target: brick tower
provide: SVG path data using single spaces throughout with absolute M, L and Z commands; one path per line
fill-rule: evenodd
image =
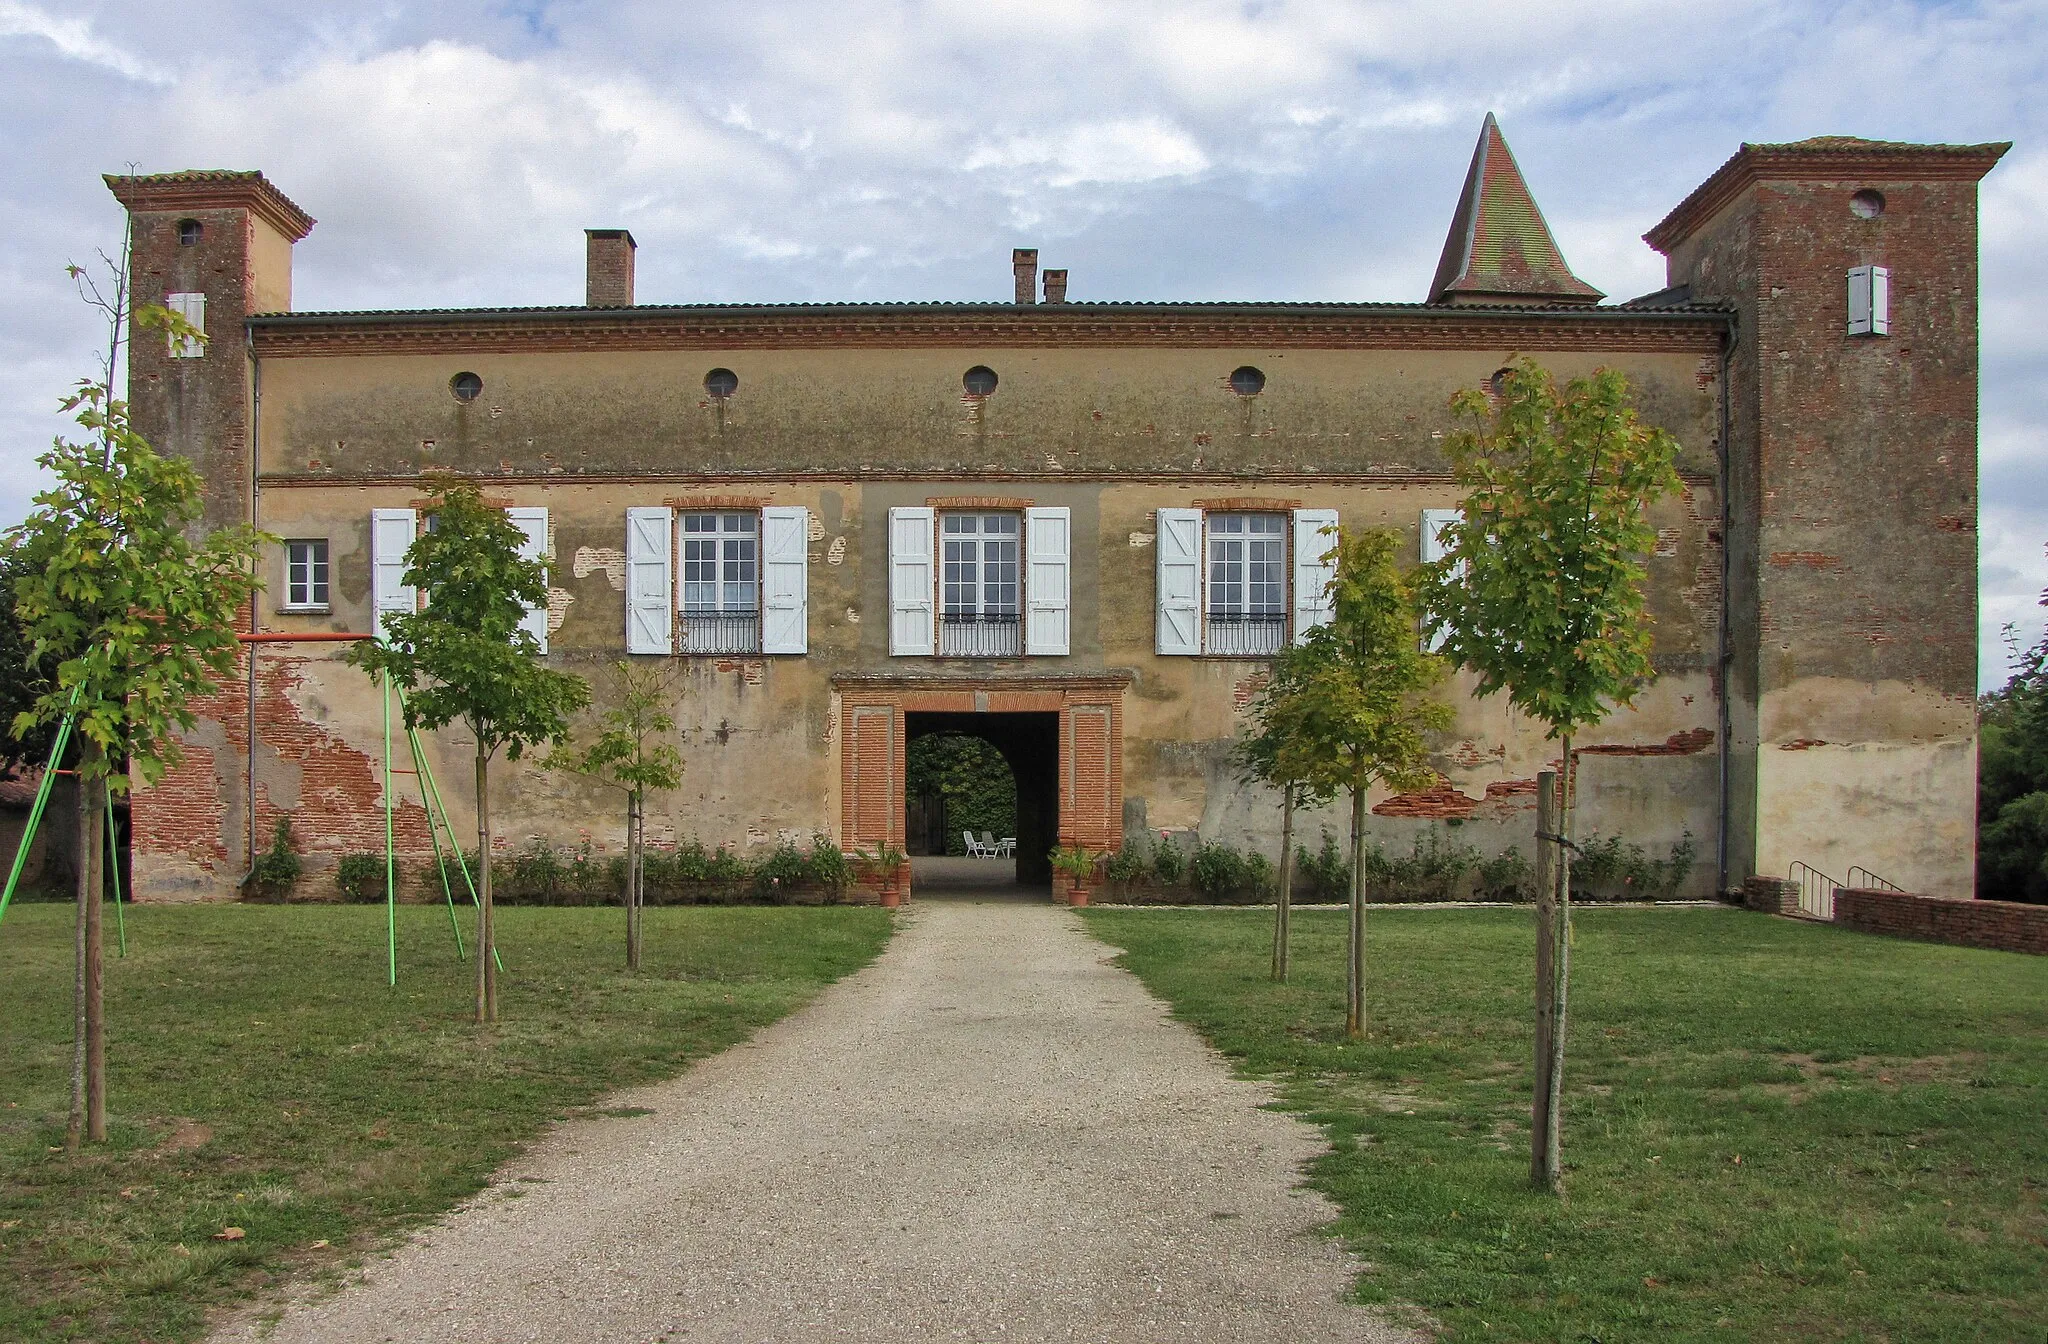
M 1918 893 L 1972 895 L 1976 792 L 1978 269 L 1977 185 L 2009 145 L 1927 146 L 1827 137 L 1786 144 L 1745 145 L 1645 238 L 1667 257 L 1672 297 L 1730 303 L 1739 317 L 1726 372 L 1727 622 L 1723 694 L 1729 775 L 1728 877 L 1783 876 L 1799 861 L 1843 881 L 1858 867 Z

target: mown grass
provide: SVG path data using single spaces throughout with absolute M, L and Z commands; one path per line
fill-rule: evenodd
M 259 1291 L 286 1273 L 330 1272 L 386 1234 L 453 1206 L 545 1125 L 621 1086 L 669 1075 L 776 1019 L 875 955 L 890 934 L 889 915 L 873 909 L 648 909 L 644 972 L 624 973 L 622 916 L 611 910 L 502 909 L 502 1023 L 483 1031 L 470 1023 L 470 963 L 455 960 L 446 914 L 432 907 L 401 907 L 399 987 L 386 987 L 382 907 L 141 907 L 128 911 L 129 956 L 108 962 L 112 1143 L 73 1156 L 62 1151 L 70 1056 L 70 909 L 17 906 L 0 929 L 0 1339 L 166 1341 L 196 1337 L 209 1308 Z
M 1342 1040 L 1342 914 L 1298 913 L 1293 984 L 1268 980 L 1270 913 L 1089 909 L 1086 918 L 1158 995 L 1249 1073 L 1276 1079 L 1288 1106 L 1324 1127 L 1334 1146 L 1310 1176 L 1343 1210 L 1336 1228 L 1371 1266 L 1358 1285 L 1366 1302 L 1413 1304 L 1454 1340 L 2044 1340 L 2048 1327 L 2048 959 L 1895 941 L 1724 909 L 1604 909 L 1578 913 L 1564 1131 L 1568 1194 L 1559 1202 L 1527 1188 L 1532 924 L 1528 911 L 1374 911 L 1369 918 L 1371 1039 L 1355 1046 Z

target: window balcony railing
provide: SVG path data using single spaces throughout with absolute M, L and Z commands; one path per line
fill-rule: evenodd
M 1263 656 L 1277 653 L 1286 642 L 1287 619 L 1285 613 L 1211 613 L 1208 618 L 1206 652 L 1219 655 Z
M 684 612 L 679 615 L 679 652 L 686 654 L 741 654 L 758 652 L 760 645 L 758 612 L 751 610 L 718 612 Z
M 1015 613 L 963 613 L 943 612 L 940 617 L 939 653 L 943 656 L 978 657 L 1015 657 L 1021 648 L 1019 616 Z

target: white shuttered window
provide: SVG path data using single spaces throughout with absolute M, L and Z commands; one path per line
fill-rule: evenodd
M 511 507 L 506 510 L 508 519 L 521 529 L 525 538 L 519 549 L 520 558 L 544 563 L 548 556 L 548 509 L 544 507 Z M 537 606 L 529 606 L 520 627 L 534 637 L 541 653 L 546 653 L 548 645 L 547 606 L 544 602 Z
M 1201 652 L 1202 514 L 1201 509 L 1163 508 L 1156 510 L 1156 652 L 1162 655 L 1193 655 Z
M 371 537 L 373 628 L 379 639 L 387 637 L 386 618 L 392 614 L 414 614 L 418 609 L 418 589 L 405 584 L 406 553 L 416 536 L 417 514 L 413 509 L 377 509 L 372 512 Z
M 674 524 L 673 511 L 666 507 L 633 507 L 626 511 L 626 621 L 628 653 L 669 655 L 672 651 L 671 623 L 674 603 L 671 569 L 671 552 Z
M 1461 512 L 1455 509 L 1428 509 L 1421 512 L 1419 532 L 1419 560 L 1428 563 L 1438 560 L 1448 553 L 1449 548 L 1444 530 L 1461 518 Z M 1448 636 L 1440 631 L 1433 637 L 1424 640 L 1424 649 L 1429 652 L 1439 651 Z M 1459 568 L 1462 573 L 1462 561 Z
M 930 656 L 935 652 L 936 624 L 934 617 L 934 535 L 935 513 L 931 507 L 892 507 L 889 512 L 890 652 L 894 656 Z
M 1037 656 L 1064 656 L 1069 653 L 1071 616 L 1070 585 L 1071 516 L 1067 507 L 1034 507 L 1026 510 L 1026 555 L 1025 597 L 1026 605 L 1025 654 Z
M 804 654 L 807 650 L 807 606 L 808 510 L 800 506 L 769 506 L 762 509 L 763 605 L 761 652 L 769 654 Z
M 1333 613 L 1330 589 L 1336 570 L 1334 551 L 1338 542 L 1338 512 L 1333 509 L 1303 509 L 1293 510 L 1294 642 L 1302 643 L 1309 631 L 1329 621 Z

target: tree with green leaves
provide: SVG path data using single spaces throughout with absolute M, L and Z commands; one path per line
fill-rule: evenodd
M 195 541 L 188 530 L 203 514 L 202 479 L 186 459 L 158 454 L 131 426 L 127 404 L 112 393 L 125 328 L 165 330 L 172 339 L 203 340 L 190 324 L 158 305 L 129 306 L 126 271 L 115 267 L 109 290 L 97 289 L 81 267 L 70 268 L 89 301 L 106 315 L 111 334 L 99 378 L 82 380 L 61 406 L 86 433 L 79 442 L 60 437 L 37 461 L 55 483 L 35 496 L 31 514 L 3 538 L 16 620 L 43 688 L 10 725 L 17 739 L 71 720 L 77 743 L 78 854 L 74 995 L 75 1037 L 69 1143 L 107 1139 L 102 926 L 106 800 L 156 782 L 182 758 L 180 735 L 198 722 L 188 703 L 215 692 L 237 662 L 236 615 L 259 587 L 254 564 L 264 535 L 245 525 L 216 530 Z
M 645 799 L 649 790 L 665 791 L 680 787 L 683 768 L 682 755 L 672 739 L 676 724 L 668 709 L 673 697 L 673 670 L 663 666 L 641 666 L 622 660 L 614 668 L 616 694 L 611 707 L 598 715 L 596 736 L 579 748 L 566 740 L 543 760 L 547 768 L 583 775 L 624 791 L 627 799 L 627 966 L 637 972 L 641 963 L 641 911 L 643 900 Z
M 1340 536 L 1335 548 L 1336 570 L 1330 588 L 1332 615 L 1288 657 L 1286 690 L 1266 707 L 1263 731 L 1274 739 L 1271 769 L 1275 778 L 1296 780 L 1309 794 L 1326 796 L 1348 789 L 1351 803 L 1351 874 L 1346 1031 L 1352 1040 L 1365 1036 L 1365 826 L 1367 793 L 1378 783 L 1405 790 L 1429 786 L 1437 778 L 1427 764 L 1427 733 L 1450 727 L 1454 711 L 1432 695 L 1447 671 L 1445 663 L 1419 647 L 1414 597 L 1394 558 L 1400 540 L 1391 529 L 1375 528 Z
M 1425 624 L 1450 659 L 1477 673 L 1479 695 L 1505 691 L 1514 707 L 1548 726 L 1548 737 L 1561 743 L 1560 834 L 1537 839 L 1556 856 L 1553 882 L 1539 885 L 1536 1086 L 1531 1178 L 1542 1188 L 1560 1190 L 1560 1108 L 1570 954 L 1569 841 L 1575 786 L 1574 734 L 1627 705 L 1653 677 L 1650 616 L 1645 598 L 1646 560 L 1657 541 L 1648 508 L 1679 487 L 1674 438 L 1637 420 L 1624 376 L 1606 368 L 1562 386 L 1536 362 L 1523 358 L 1504 371 L 1495 400 L 1472 388 L 1455 394 L 1451 408 L 1468 424 L 1448 441 L 1457 483 L 1466 491 L 1459 517 L 1441 533 L 1445 553 L 1424 569 Z
M 1273 980 L 1285 983 L 1290 971 L 1291 900 L 1295 871 L 1294 821 L 1297 808 L 1327 802 L 1329 790 L 1318 790 L 1311 779 L 1300 777 L 1301 764 L 1297 757 L 1282 758 L 1280 728 L 1290 713 L 1289 697 L 1295 694 L 1309 660 L 1302 645 L 1290 646 L 1276 654 L 1266 679 L 1248 707 L 1248 722 L 1232 753 L 1241 781 L 1276 788 L 1281 794 L 1281 856 L 1279 860 L 1271 973 Z
M 55 726 L 34 717 L 32 708 L 50 689 L 50 681 L 34 660 L 31 644 L 18 620 L 14 591 L 16 581 L 28 572 L 22 557 L 13 549 L 0 549 L 0 728 L 10 729 L 0 733 L 0 777 L 51 765 L 49 758 L 54 746 Z M 18 722 L 24 726 L 19 737 L 10 730 Z
M 472 735 L 479 852 L 476 1021 L 489 1024 L 498 1018 L 492 888 L 489 765 L 501 748 L 508 760 L 518 760 L 529 745 L 560 743 L 567 736 L 570 718 L 590 701 L 588 686 L 580 677 L 543 667 L 537 642 L 521 625 L 529 608 L 546 604 L 545 556 L 530 560 L 519 553 L 525 535 L 503 510 L 487 505 L 473 483 L 443 481 L 431 487 L 425 512 L 430 523 L 408 548 L 403 582 L 425 596 L 422 610 L 385 616 L 386 637 L 352 645 L 346 659 L 376 678 L 387 676 L 405 693 L 405 717 L 409 728 L 435 730 L 460 721 Z

